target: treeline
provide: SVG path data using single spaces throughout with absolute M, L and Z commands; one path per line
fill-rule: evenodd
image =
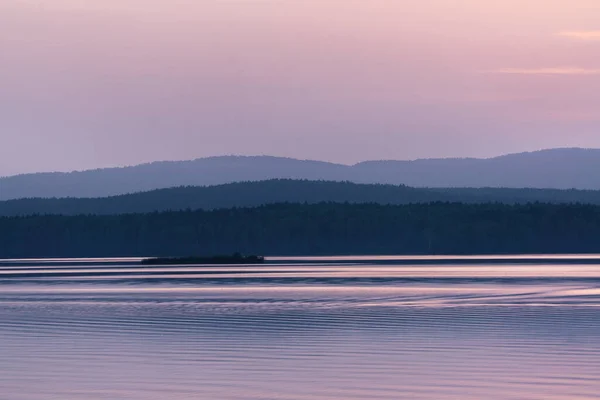
M 241 253 L 267 255 L 412 254 L 600 253 L 600 206 L 584 205 L 527 204 L 523 205 L 439 203 L 396 205 L 321 203 L 317 204 L 278 204 L 249 208 L 237 208 L 208 211 L 190 211 L 100 216 L 52 216 L 0 217 L 0 258 L 154 256 L 158 257 Z
M 438 201 L 472 203 L 498 202 L 508 204 L 523 204 L 531 202 L 600 204 L 600 191 L 539 189 L 501 189 L 491 188 L 473 189 L 465 188 L 429 189 L 390 185 L 362 184 L 342 182 L 294 180 L 270 180 L 257 182 L 245 182 L 205 187 L 181 187 L 103 198 L 77 198 L 25 199 L 0 202 L 0 216 L 10 216 L 40 214 L 74 215 L 85 214 L 104 215 L 161 211 L 169 211 L 247 207 L 287 202 L 316 204 L 322 202 L 334 202 L 396 204 L 425 203 Z

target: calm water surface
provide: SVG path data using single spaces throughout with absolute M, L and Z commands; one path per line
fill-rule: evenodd
M 281 258 L 266 266 L 180 267 L 138 267 L 130 265 L 73 265 L 70 261 L 0 264 L 0 400 L 148 399 L 153 400 L 211 399 L 218 400 L 387 399 L 469 400 L 496 399 L 577 400 L 600 399 L 600 265 L 514 264 L 489 265 L 485 259 L 466 265 L 412 265 L 404 258 L 399 266 L 387 257 L 384 263 L 355 260 L 336 263 L 329 260 L 307 260 L 297 265 Z

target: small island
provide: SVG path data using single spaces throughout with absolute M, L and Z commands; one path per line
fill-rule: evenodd
M 224 255 L 201 257 L 202 256 L 179 257 L 165 257 L 149 258 L 141 261 L 141 265 L 177 265 L 188 264 L 186 265 L 195 264 L 213 265 L 226 264 L 263 264 L 265 260 L 264 257 L 253 255 L 245 256 L 238 253 L 231 255 Z

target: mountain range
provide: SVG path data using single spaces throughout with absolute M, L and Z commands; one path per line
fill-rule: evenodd
M 236 182 L 278 179 L 342 181 L 358 183 L 404 185 L 435 188 L 509 188 L 600 189 L 600 149 L 569 148 L 544 150 L 535 152 L 513 154 L 487 159 L 464 158 L 434 159 L 424 159 L 409 161 L 366 161 L 353 165 L 267 156 L 225 156 L 204 158 L 188 161 L 166 161 L 119 168 L 109 168 L 65 173 L 59 172 L 26 174 L 0 178 L 0 200 L 27 198 L 56 198 L 73 197 L 84 198 L 103 197 L 182 186 L 201 186 L 218 185 Z

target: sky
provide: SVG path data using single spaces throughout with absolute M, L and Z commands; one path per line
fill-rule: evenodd
M 596 0 L 101 0 L 0 0 L 0 176 L 39 171 L 64 171 L 231 154 L 254 155 L 264 154 L 348 163 L 371 159 L 408 159 L 438 157 L 484 157 L 556 147 L 600 147 L 600 6 Z

